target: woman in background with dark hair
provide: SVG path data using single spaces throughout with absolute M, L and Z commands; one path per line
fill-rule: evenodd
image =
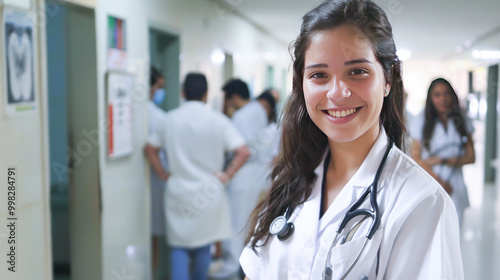
M 442 78 L 437 78 L 431 82 L 428 91 L 424 113 L 419 123 L 422 125 L 415 126 L 412 136 L 414 139 L 412 145 L 412 156 L 429 174 L 435 178 L 450 195 L 456 207 L 460 225 L 462 224 L 464 212 L 469 205 L 469 201 L 461 167 L 466 164 L 474 163 L 475 159 L 475 154 L 472 134 L 474 131 L 471 121 L 462 114 L 458 98 L 453 88 L 449 82 Z
M 369 0 L 333 0 L 324 2 L 304 16 L 301 30 L 294 44 L 293 67 L 293 88 L 280 123 L 283 131 L 279 158 L 272 172 L 272 185 L 266 197 L 255 210 L 247 245 L 240 258 L 240 263 L 248 279 L 331 279 L 463 279 L 457 217 L 451 200 L 438 183 L 400 150 L 403 146 L 405 129 L 404 110 L 404 96 L 400 62 L 397 56 L 391 26 L 383 10 Z M 367 209 L 370 217 L 356 216 L 352 219 L 343 219 L 354 202 L 360 202 L 358 209 Z M 341 223 L 345 226 L 341 234 L 336 233 Z M 369 194 L 369 199 L 364 199 L 364 194 Z

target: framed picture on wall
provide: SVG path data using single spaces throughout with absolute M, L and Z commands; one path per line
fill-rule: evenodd
M 6 106 L 5 111 L 8 116 L 14 116 L 29 115 L 35 112 L 37 108 L 35 73 L 36 54 L 35 47 L 35 37 L 34 18 L 32 14 L 28 12 L 13 10 L 5 8 L 3 14 L 4 54 L 3 64 L 5 76 L 4 75 L 6 98 Z
M 132 153 L 133 149 L 133 101 L 134 75 L 125 72 L 115 71 L 109 71 L 106 78 L 107 86 L 107 110 L 108 132 L 108 137 L 107 141 L 108 145 L 107 153 L 109 158 L 115 158 L 124 156 Z

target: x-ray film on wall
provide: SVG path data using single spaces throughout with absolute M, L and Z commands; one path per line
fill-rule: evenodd
M 4 9 L 3 24 L 4 31 L 5 55 L 4 65 L 5 69 L 6 110 L 6 114 L 11 116 L 31 114 L 36 111 L 36 102 L 35 79 L 34 75 L 35 71 L 34 42 L 34 25 L 33 16 L 28 13 L 19 11 Z

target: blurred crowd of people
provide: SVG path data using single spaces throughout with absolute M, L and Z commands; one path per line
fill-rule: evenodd
M 240 79 L 230 79 L 222 88 L 224 95 L 224 109 L 221 113 L 207 107 L 208 81 L 202 73 L 188 73 L 184 79 L 182 93 L 185 101 L 177 108 L 165 113 L 159 106 L 165 99 L 164 78 L 158 69 L 151 67 L 149 118 L 150 122 L 149 136 L 144 152 L 151 166 L 152 255 L 153 271 L 156 272 L 159 264 L 159 242 L 164 236 L 169 248 L 169 267 L 171 279 L 206 279 L 209 275 L 213 280 L 242 275 L 238 260 L 245 244 L 250 216 L 260 197 L 270 186 L 269 175 L 274 158 L 277 154 L 280 136 L 277 123 L 279 92 L 271 87 L 252 99 L 248 85 Z

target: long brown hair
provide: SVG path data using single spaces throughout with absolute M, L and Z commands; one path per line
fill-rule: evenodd
M 439 117 L 437 111 L 432 102 L 432 91 L 435 85 L 439 84 L 443 84 L 448 87 L 450 93 L 452 97 L 453 103 L 449 113 L 448 111 L 448 118 L 451 118 L 458 132 L 462 138 L 467 136 L 467 131 L 466 133 L 464 118 L 462 114 L 458 97 L 455 91 L 451 85 L 446 79 L 442 78 L 437 78 L 431 82 L 430 87 L 429 85 L 426 101 L 426 105 L 424 111 L 425 117 L 424 126 L 422 138 L 423 146 L 428 150 L 430 150 L 430 146 L 432 139 L 432 137 L 436 123 L 439 121 Z
M 299 205 L 306 201 L 311 194 L 316 177 L 314 170 L 320 163 L 328 145 L 328 138 L 311 120 L 306 109 L 303 88 L 303 78 L 305 53 L 309 45 L 311 36 L 320 31 L 335 28 L 341 25 L 346 24 L 359 28 L 369 39 L 378 62 L 382 65 L 386 82 L 392 85 L 389 96 L 385 98 L 380 116 L 380 121 L 389 137 L 393 140 L 398 147 L 402 147 L 403 137 L 405 130 L 403 85 L 401 75 L 401 64 L 396 55 L 396 49 L 392 35 L 392 28 L 383 10 L 374 3 L 368 0 L 327 0 L 311 11 L 304 15 L 300 33 L 293 44 L 293 87 L 284 110 L 281 122 L 282 132 L 280 151 L 277 162 L 271 174 L 272 186 L 264 199 L 259 204 L 253 212 L 249 227 L 250 233 L 247 240 L 253 250 L 266 244 L 270 237 L 269 230 L 270 225 L 275 218 L 283 214 L 288 206 L 290 213 Z

